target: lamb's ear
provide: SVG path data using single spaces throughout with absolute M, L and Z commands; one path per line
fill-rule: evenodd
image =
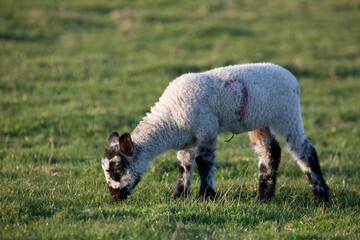
M 107 139 L 110 146 L 115 145 L 119 143 L 119 136 L 118 132 L 112 132 L 108 137 L 108 139 Z
M 122 154 L 126 157 L 132 157 L 134 149 L 134 145 L 131 139 L 131 138 L 130 134 L 126 133 L 121 136 L 119 141 L 120 143 L 120 149 Z

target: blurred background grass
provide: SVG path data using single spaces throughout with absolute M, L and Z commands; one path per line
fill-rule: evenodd
M 349 237 L 358 236 L 359 204 L 360 135 L 359 131 L 360 73 L 360 2 L 355 0 L 300 1 L 252 1 L 248 0 L 172 1 L 158 0 L 150 1 L 58 1 L 54 0 L 12 1 L 0 1 L 0 136 L 1 180 L 0 233 L 2 238 L 44 237 L 65 238 L 170 238 L 180 222 L 178 237 L 231 238 L 241 234 L 245 238 L 258 238 L 262 233 L 266 237 L 313 238 Z M 332 201 L 325 211 L 315 204 L 306 186 L 305 178 L 291 159 L 285 153 L 280 167 L 278 190 L 273 203 L 265 206 L 251 203 L 256 189 L 257 164 L 246 135 L 237 136 L 229 143 L 223 143 L 232 135 L 224 134 L 219 137 L 216 182 L 219 193 L 223 194 L 234 184 L 227 199 L 214 210 L 211 203 L 196 204 L 195 197 L 200 180 L 195 172 L 192 197 L 186 202 L 168 202 L 176 180 L 176 162 L 174 152 L 167 153 L 156 159 L 151 169 L 127 203 L 114 204 L 108 195 L 100 164 L 100 158 L 106 146 L 106 135 L 113 130 L 131 131 L 158 98 L 171 80 L 183 73 L 203 71 L 216 67 L 249 62 L 272 62 L 286 67 L 298 77 L 302 92 L 301 96 L 304 124 L 308 135 L 317 148 L 325 176 L 332 190 Z

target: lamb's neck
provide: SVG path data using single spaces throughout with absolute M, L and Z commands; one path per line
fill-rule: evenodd
M 159 155 L 170 149 L 174 149 L 178 147 L 179 143 L 177 142 L 176 135 L 174 128 L 169 124 L 169 122 L 157 117 L 154 120 L 154 116 L 149 116 L 144 118 L 134 130 L 131 135 L 133 141 L 135 145 L 137 157 L 140 160 L 149 162 Z

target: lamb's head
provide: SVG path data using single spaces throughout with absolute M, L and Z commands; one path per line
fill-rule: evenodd
M 134 145 L 131 139 L 130 134 L 126 133 L 121 136 L 116 132 L 112 132 L 108 138 L 109 147 L 110 148 L 106 149 L 104 157 L 102 159 L 102 166 L 110 193 L 110 194 L 116 201 L 126 199 L 132 192 L 141 179 L 141 175 L 136 172 L 133 165 L 133 161 Z

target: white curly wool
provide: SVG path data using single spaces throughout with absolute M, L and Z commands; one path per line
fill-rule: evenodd
M 215 138 L 218 134 L 228 131 L 236 134 L 250 131 L 265 126 L 271 126 L 285 138 L 291 133 L 301 136 L 295 136 L 301 143 L 305 137 L 302 126 L 302 121 L 300 112 L 299 85 L 295 77 L 287 70 L 277 65 L 266 63 L 248 64 L 224 67 L 201 73 L 191 73 L 182 75 L 170 83 L 159 100 L 147 115 L 136 128 L 131 135 L 134 143 L 145 148 L 149 151 L 149 159 L 154 157 L 169 149 L 185 149 L 195 146 L 200 142 Z

